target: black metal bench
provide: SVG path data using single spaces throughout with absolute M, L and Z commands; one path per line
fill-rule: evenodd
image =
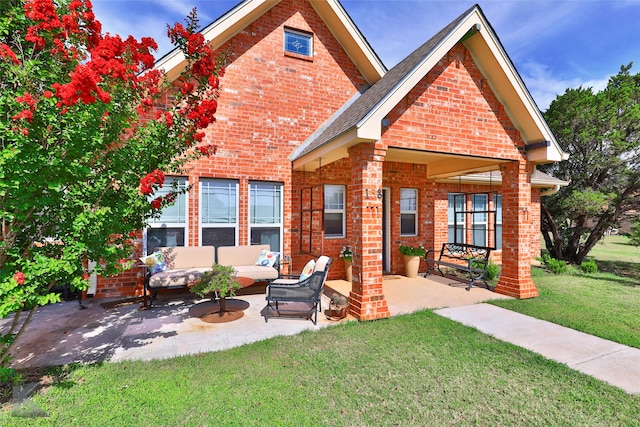
M 431 250 L 426 252 L 425 259 L 427 266 L 426 276 L 430 271 L 437 270 L 443 277 L 444 275 L 441 266 L 466 272 L 469 276 L 471 280 L 467 288 L 468 292 L 477 281 L 482 281 L 488 285 L 484 278 L 489 261 L 489 257 L 491 249 L 487 247 L 458 243 L 443 243 L 442 248 L 437 259 L 435 255 L 438 251 Z

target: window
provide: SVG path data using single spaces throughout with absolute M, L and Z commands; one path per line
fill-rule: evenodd
M 403 236 L 417 236 L 417 189 L 400 189 L 400 234 Z
M 146 253 L 152 252 L 158 247 L 163 247 L 184 246 L 187 233 L 187 193 L 182 193 L 177 196 L 174 204 L 163 208 L 160 218 L 153 219 L 149 220 L 148 227 L 145 231 L 146 236 L 144 241 L 146 246 L 144 249 Z M 161 196 L 165 196 L 172 190 L 174 183 L 179 191 L 187 188 L 187 182 L 186 178 L 178 177 L 166 177 L 163 185 L 151 197 L 151 199 Z
M 487 242 L 488 232 L 487 226 L 488 226 L 488 194 L 472 194 L 472 208 L 473 212 L 472 225 L 472 244 L 478 246 L 488 246 Z
M 250 198 L 249 205 L 250 241 L 252 245 L 263 244 L 269 244 L 272 251 L 281 251 L 283 198 L 282 197 L 282 184 L 276 183 L 254 182 L 250 182 L 249 187 Z
M 448 196 L 448 241 L 456 243 L 465 243 L 465 216 L 464 212 L 465 210 L 466 198 L 464 194 L 456 194 L 450 193 Z
M 291 53 L 308 57 L 312 57 L 313 39 L 311 34 L 290 29 L 285 29 L 284 34 L 284 48 L 285 52 Z
M 333 238 L 345 237 L 345 186 L 339 185 L 326 185 L 324 188 L 324 231 L 325 237 L 335 237 Z
M 238 182 L 232 180 L 200 179 L 200 216 L 201 236 L 200 241 L 202 246 L 235 246 L 238 227 Z
M 498 194 L 495 194 L 494 197 L 495 223 L 495 243 L 494 245 L 495 249 L 502 249 L 502 196 Z

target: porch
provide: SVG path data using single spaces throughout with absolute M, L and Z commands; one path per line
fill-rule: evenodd
M 306 330 L 315 330 L 337 323 L 327 320 L 324 313 L 318 315 L 318 326 L 305 319 L 274 319 L 265 324 L 263 312 L 266 305 L 264 292 L 241 295 L 229 300 L 228 304 L 238 304 L 244 311 L 244 316 L 236 321 L 216 324 L 204 322 L 194 315 L 209 301 L 196 299 L 190 294 L 159 296 L 158 306 L 150 310 L 139 310 L 141 303 L 115 304 L 105 309 L 105 299 L 89 299 L 83 302 L 87 309 L 79 310 L 75 300 L 43 307 L 38 310 L 30 326 L 14 348 L 14 368 L 126 360 L 142 360 L 161 359 L 184 355 L 223 350 L 282 335 L 294 335 Z M 467 292 L 463 283 L 457 283 L 450 279 L 433 276 L 410 279 L 403 276 L 393 276 L 383 280 L 383 288 L 391 316 L 429 309 L 469 305 L 493 299 L 510 298 L 475 286 Z M 334 280 L 326 282 L 323 309 L 328 308 L 330 295 L 335 291 L 348 293 L 352 284 L 343 280 Z M 8 318 L 0 321 L 0 328 L 12 320 Z

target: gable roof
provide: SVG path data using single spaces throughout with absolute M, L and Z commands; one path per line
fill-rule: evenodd
M 347 107 L 328 121 L 326 125 L 307 140 L 290 156 L 295 169 L 316 169 L 322 159 L 325 164 L 347 156 L 348 147 L 366 141 L 375 141 L 381 138 L 383 119 L 438 62 L 456 44 L 462 42 L 470 52 L 474 61 L 489 83 L 494 93 L 503 105 L 509 118 L 520 132 L 527 147 L 528 160 L 539 163 L 559 161 L 566 158 L 518 73 L 479 6 L 475 5 L 466 11 L 394 67 L 381 79 Z
M 337 0 L 309 0 L 309 2 L 340 44 L 367 81 L 371 85 L 378 81 L 387 71 L 382 62 L 343 8 Z M 244 0 L 205 28 L 201 32 L 206 40 L 214 50 L 218 48 L 283 0 Z M 167 78 L 172 81 L 176 79 L 184 69 L 186 65 L 185 57 L 181 50 L 176 48 L 158 60 L 154 68 L 165 70 Z

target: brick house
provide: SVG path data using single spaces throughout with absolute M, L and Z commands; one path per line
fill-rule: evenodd
M 382 286 L 383 273 L 404 273 L 399 245 L 421 245 L 435 250 L 444 242 L 455 240 L 494 247 L 493 258 L 502 264 L 502 275 L 495 291 L 523 299 L 538 295 L 530 274 L 531 259 L 539 254 L 540 197 L 563 183 L 535 170 L 536 164 L 560 161 L 565 157 L 487 19 L 478 6 L 470 8 L 397 65 L 387 70 L 337 0 L 246 0 L 201 31 L 217 51 L 229 51 L 229 61 L 222 83 L 216 122 L 208 128 L 205 142 L 218 144 L 218 154 L 195 163 L 189 175 L 171 178 L 192 188 L 143 233 L 142 252 L 157 246 L 237 245 L 268 243 L 291 263 L 286 267 L 297 273 L 310 258 L 325 254 L 335 259 L 328 280 L 345 277 L 344 264 L 337 261 L 341 249 L 348 245 L 354 252 L 352 289 L 350 294 L 351 314 L 362 320 L 389 317 Z M 115 278 L 96 278 L 91 291 L 96 297 L 141 294 L 142 275 L 135 269 Z M 185 60 L 176 50 L 163 57 L 156 65 L 175 79 Z

